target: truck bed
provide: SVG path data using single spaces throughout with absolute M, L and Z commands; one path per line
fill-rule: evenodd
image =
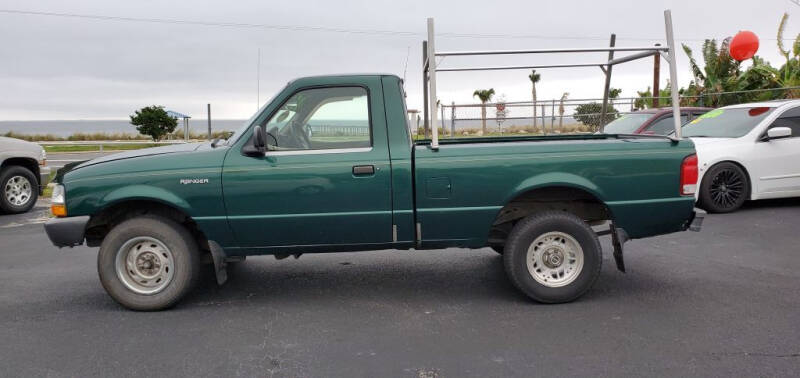
M 443 245 L 457 242 L 465 246 L 485 245 L 487 239 L 481 237 L 492 225 L 501 209 L 516 197 L 543 187 L 569 188 L 583 191 L 607 206 L 615 223 L 626 231 L 632 239 L 679 231 L 684 228 L 693 211 L 694 197 L 679 195 L 680 166 L 685 157 L 694 153 L 693 144 L 690 140 L 675 141 L 665 137 L 637 137 L 597 134 L 441 139 L 439 149 L 434 151 L 426 141 L 418 141 L 414 148 L 417 216 L 422 228 L 423 241 Z M 452 224 L 454 219 L 459 220 L 457 225 Z

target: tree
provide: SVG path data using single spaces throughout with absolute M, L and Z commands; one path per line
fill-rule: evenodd
M 154 141 L 158 141 L 165 135 L 174 131 L 177 126 L 177 120 L 169 116 L 162 106 L 152 105 L 135 111 L 135 114 L 130 116 L 130 123 L 135 126 L 138 132 L 143 135 L 148 135 L 152 137 Z
M 606 122 L 602 123 L 602 104 L 594 102 L 578 105 L 576 108 L 573 117 L 578 121 L 586 125 L 591 127 L 593 131 L 598 131 L 603 126 L 609 122 L 617 118 L 618 114 L 618 111 L 612 107 L 607 111 Z
M 752 59 L 752 65 L 742 73 L 741 62 L 734 60 L 729 54 L 729 48 L 730 38 L 725 38 L 718 48 L 715 39 L 705 40 L 702 51 L 704 63 L 704 68 L 700 68 L 692 55 L 692 50 L 684 44 L 683 49 L 689 58 L 690 67 L 693 73 L 694 79 L 687 92 L 694 92 L 701 97 L 696 101 L 690 101 L 700 105 L 716 107 L 764 99 L 768 99 L 773 96 L 770 92 L 752 93 L 732 93 L 721 95 L 715 93 L 724 92 L 733 92 L 775 88 L 780 85 L 775 77 L 777 72 L 765 61 L 756 55 Z
M 777 79 L 782 87 L 789 87 L 800 86 L 800 34 L 799 32 L 793 44 L 791 51 L 785 48 L 783 44 L 783 35 L 788 18 L 788 14 L 784 13 L 780 22 L 777 37 L 777 42 L 779 50 L 786 60 L 785 64 L 775 72 Z M 785 98 L 793 98 L 800 97 L 800 90 L 795 89 L 787 91 Z
M 617 99 L 621 95 L 622 89 L 618 88 L 610 88 L 609 91 L 609 99 L 614 100 L 612 99 Z
M 638 98 L 634 101 L 634 108 L 637 110 L 653 108 L 653 94 L 649 85 L 645 91 L 637 91 Z M 659 104 L 666 107 L 671 105 L 671 85 L 668 80 L 665 87 L 659 90 Z M 690 88 L 696 88 L 694 82 L 690 83 Z M 680 89 L 679 93 L 683 94 L 684 89 Z
M 495 93 L 494 89 L 492 88 L 486 90 L 475 90 L 472 97 L 478 97 L 482 104 L 482 110 L 481 114 L 482 118 L 482 131 L 483 135 L 487 135 L 486 120 L 486 103 L 489 102 Z
M 540 80 L 540 74 L 537 74 L 533 69 L 531 73 L 528 77 L 532 84 L 533 119 L 533 128 L 535 129 L 537 125 L 537 104 L 536 85 Z M 544 132 L 544 126 L 543 129 Z

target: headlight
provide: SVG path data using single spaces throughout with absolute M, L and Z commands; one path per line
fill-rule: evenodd
M 40 157 L 39 163 L 41 167 L 46 165 L 46 152 L 42 147 Z
M 51 211 L 54 216 L 61 217 L 65 217 L 67 214 L 65 203 L 65 190 L 63 185 L 57 184 L 53 188 L 51 199 Z

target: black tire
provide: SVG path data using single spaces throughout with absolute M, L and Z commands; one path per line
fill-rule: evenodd
M 722 162 L 711 167 L 704 176 L 700 187 L 699 198 L 699 203 L 701 207 L 711 213 L 726 213 L 735 211 L 739 209 L 749 197 L 750 191 L 750 183 L 747 175 L 741 167 L 735 164 L 728 162 Z
M 27 212 L 35 205 L 39 194 L 39 188 L 38 181 L 33 172 L 26 168 L 21 166 L 9 166 L 0 171 L 0 210 L 6 213 L 14 214 Z M 7 198 L 6 191 L 12 183 L 9 181 L 20 177 L 26 179 L 29 186 L 30 194 L 24 199 L 24 203 L 18 204 L 13 203 Z
M 196 285 L 200 272 L 200 258 L 197 244 L 189 232 L 181 225 L 171 220 L 159 217 L 147 215 L 126 220 L 114 227 L 103 240 L 98 255 L 98 271 L 102 285 L 110 296 L 121 305 L 131 310 L 146 311 L 164 310 L 173 306 Z M 172 264 L 173 270 L 171 279 L 163 289 L 153 294 L 142 294 L 135 291 L 125 284 L 118 274 L 116 267 L 118 254 L 127 252 L 121 250 L 125 243 L 140 237 L 151 238 L 161 242 L 169 251 L 172 256 Z
M 591 288 L 599 276 L 602 263 L 602 249 L 595 233 L 587 223 L 573 214 L 561 211 L 548 211 L 532 215 L 518 222 L 511 231 L 505 245 L 504 263 L 507 274 L 515 286 L 529 297 L 539 302 L 546 303 L 563 303 L 572 301 L 578 298 Z M 528 250 L 536 239 L 547 234 L 558 235 L 553 233 L 565 234 L 572 238 L 582 249 L 583 263 L 581 268 L 577 269 L 571 282 L 566 283 L 559 287 L 546 286 L 535 279 L 528 267 Z

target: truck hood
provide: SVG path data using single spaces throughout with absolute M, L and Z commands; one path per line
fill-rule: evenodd
M 209 145 L 209 143 L 188 143 L 184 144 L 177 144 L 129 151 L 113 154 L 90 160 L 83 162 L 72 169 L 79 169 L 88 166 L 113 161 L 148 156 L 168 154 L 194 151 L 205 145 Z
M 18 139 L 5 137 L 0 137 L 0 152 L 10 152 L 21 153 L 25 155 L 24 157 L 30 157 L 39 160 L 42 155 L 42 148 L 39 144 Z

